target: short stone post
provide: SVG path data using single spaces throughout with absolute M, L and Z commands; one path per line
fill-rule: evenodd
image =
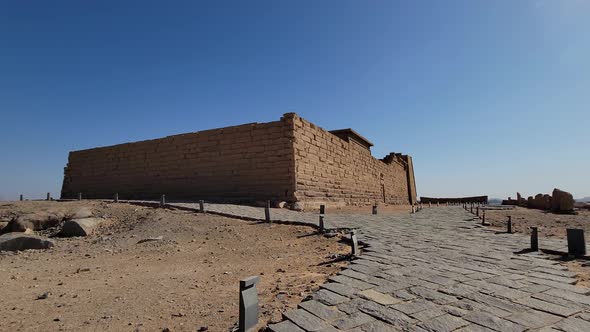
M 586 246 L 583 229 L 566 229 L 567 235 L 568 251 L 568 255 L 576 257 L 581 257 L 586 255 Z
M 266 202 L 265 211 L 265 220 L 270 223 L 271 222 L 270 213 L 270 201 L 268 201 Z
M 114 202 L 117 203 L 119 202 L 119 198 L 118 193 L 115 193 L 114 196 Z
M 439 202 L 435 203 L 437 204 L 437 207 L 439 207 Z
M 373 215 L 377 215 L 377 205 L 373 205 L 372 209 L 372 213 Z
M 323 233 L 325 229 L 324 221 L 325 209 L 325 205 L 320 205 L 319 225 L 319 231 Z
M 162 194 L 161 196 L 160 203 L 160 207 L 164 207 L 166 205 L 166 201 L 165 194 Z
M 531 227 L 531 239 L 530 249 L 534 251 L 538 251 L 539 250 L 538 243 L 538 227 Z
M 352 230 L 350 233 L 351 239 L 351 255 L 355 257 L 360 256 L 360 252 L 358 246 L 358 241 L 356 233 L 357 232 L 356 230 Z
M 82 194 L 80 191 L 78 194 L 78 201 L 81 201 L 82 199 Z
M 512 221 L 511 216 L 508 216 L 507 225 L 507 233 L 511 234 L 512 232 Z
M 199 210 L 201 213 L 205 213 L 204 204 L 204 200 L 199 200 Z
M 411 207 L 411 214 L 414 214 L 415 212 L 415 208 L 413 204 Z
M 20 201 L 23 201 L 23 194 L 20 194 Z
M 238 332 L 246 332 L 251 331 L 256 326 L 258 322 L 259 310 L 258 297 L 256 285 L 260 280 L 258 276 L 254 276 L 241 280 L 240 281 L 240 295 L 239 300 L 240 304 L 239 311 L 239 317 Z
M 486 225 L 485 218 L 486 220 L 485 215 L 485 210 L 482 210 L 482 225 Z

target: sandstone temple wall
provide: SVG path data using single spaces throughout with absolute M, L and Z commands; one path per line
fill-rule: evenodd
M 353 140 L 346 141 L 300 117 L 294 115 L 294 121 L 295 127 L 294 144 L 297 188 L 295 194 L 297 200 L 303 202 L 307 205 L 316 206 L 320 203 L 337 206 L 346 205 L 364 205 L 383 202 L 390 204 L 407 204 L 416 202 L 416 192 L 411 157 L 398 154 L 391 154 L 385 161 L 373 158 L 369 149 Z
M 117 192 L 122 199 L 157 199 L 163 193 L 170 199 L 206 199 L 211 200 L 244 201 L 273 199 L 289 201 L 293 199 L 294 165 L 291 140 L 292 129 L 283 117 L 280 121 L 260 124 L 256 123 L 171 136 L 164 138 L 71 152 L 64 173 L 64 179 L 61 198 L 75 198 L 80 191 L 87 198 L 110 198 Z
M 412 160 L 410 156 L 393 153 L 381 160 L 371 157 L 370 143 L 350 129 L 329 132 L 292 113 L 287 113 L 278 121 L 267 123 L 255 123 L 178 135 L 144 141 L 70 152 L 65 170 L 61 198 L 77 198 L 79 192 L 86 198 L 111 198 L 117 192 L 120 199 L 157 199 L 164 193 L 168 200 L 192 200 L 201 199 L 212 201 L 247 203 L 270 200 L 276 202 L 285 201 L 290 203 L 301 202 L 305 205 L 316 207 L 320 203 L 334 206 L 372 204 L 376 203 L 405 204 L 416 202 L 416 192 Z

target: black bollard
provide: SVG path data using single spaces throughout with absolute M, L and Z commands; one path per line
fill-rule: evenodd
M 374 205 L 372 208 L 372 213 L 373 215 L 377 215 L 377 205 Z
M 568 255 L 576 257 L 581 257 L 586 255 L 586 245 L 584 237 L 584 233 L 583 229 L 566 229 L 567 234 L 568 250 Z
M 538 227 L 531 227 L 531 242 L 530 249 L 534 251 L 538 251 L 539 250 L 538 243 Z
M 20 201 L 23 201 L 23 196 L 24 195 L 20 194 Z
M 270 213 L 270 201 L 268 201 L 266 202 L 265 211 L 265 220 L 270 223 L 271 222 Z
M 323 233 L 325 229 L 324 220 L 325 209 L 325 205 L 320 205 L 319 225 L 320 232 L 322 232 Z
M 512 223 L 511 216 L 508 216 L 507 225 L 507 233 L 511 234 L 512 232 Z

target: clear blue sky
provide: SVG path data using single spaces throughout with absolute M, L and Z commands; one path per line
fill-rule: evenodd
M 572 192 L 576 197 L 590 196 L 590 1 L 232 1 L 19 1 L 0 2 L 0 110 L 1 114 L 0 199 L 15 199 L 21 192 L 27 197 L 42 197 L 49 190 L 58 198 L 68 151 L 251 122 L 275 121 L 285 112 L 295 112 L 326 129 L 353 128 L 375 143 L 373 154 L 380 158 L 392 151 L 413 155 L 419 195 L 432 196 L 488 194 L 494 197 L 514 196 L 517 189 L 526 195 L 551 191 L 555 186 Z

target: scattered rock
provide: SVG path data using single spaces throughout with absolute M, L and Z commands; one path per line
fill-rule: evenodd
M 93 214 L 91 210 L 87 207 L 81 207 L 70 213 L 69 218 L 72 219 L 78 219 L 89 218 L 93 216 Z
M 201 332 L 209 331 L 208 326 L 202 326 L 196 331 Z
M 19 251 L 31 249 L 47 249 L 52 247 L 55 245 L 53 241 L 47 238 L 31 234 L 15 233 L 9 233 L 0 236 L 0 251 Z
M 552 199 L 551 206 L 553 212 L 564 213 L 569 213 L 573 212 L 574 208 L 575 201 L 572 194 L 555 188 L 552 194 Z
M 21 215 L 14 218 L 0 231 L 0 233 L 19 232 L 24 232 L 28 229 L 35 230 L 33 231 L 43 230 L 48 228 L 57 226 L 65 218 L 63 213 L 48 212 L 46 213 L 38 213 Z
M 47 299 L 51 294 L 50 292 L 46 292 L 42 294 L 38 296 L 37 295 L 37 300 Z
M 6 221 L 0 221 L 0 235 L 1 233 L 3 228 L 5 228 L 8 224 L 10 222 Z
M 283 208 L 288 204 L 284 201 L 274 201 L 273 203 L 273 207 L 276 208 Z
M 163 238 L 163 236 L 157 236 L 159 237 L 154 237 L 142 239 L 137 242 L 137 244 L 146 243 L 144 242 L 161 241 Z
M 87 236 L 91 234 L 105 219 L 99 218 L 81 218 L 79 219 L 72 219 L 65 222 L 59 235 L 64 237 L 83 236 Z
M 291 209 L 295 211 L 304 211 L 304 207 L 302 203 L 298 202 L 296 202 L 291 205 Z

